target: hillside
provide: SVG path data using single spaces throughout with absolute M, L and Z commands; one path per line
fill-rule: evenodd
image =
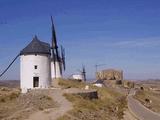
M 127 106 L 126 98 L 127 97 L 115 91 L 108 88 L 102 88 L 92 87 L 92 85 L 90 85 L 90 88 L 95 89 L 98 91 L 98 99 L 94 99 L 84 98 L 84 97 L 80 95 L 70 94 L 64 94 L 64 95 L 67 99 L 73 103 L 73 105 L 74 109 L 70 111 L 65 115 L 58 119 L 59 120 L 118 120 L 123 118 L 123 114 Z M 63 88 L 64 86 L 68 87 L 73 86 L 78 88 L 81 86 L 83 89 L 83 84 L 85 83 L 79 83 L 80 85 L 74 83 L 77 83 L 73 81 L 65 82 L 63 80 Z M 59 83 L 62 84 L 62 81 Z
M 90 120 L 116 120 L 123 119 L 124 113 L 126 109 L 127 105 L 126 96 L 122 94 L 121 94 L 113 89 L 107 88 L 101 88 L 93 87 L 91 84 L 80 82 L 68 80 L 60 80 L 59 83 L 59 87 L 57 88 L 45 90 L 33 90 L 25 94 L 20 94 L 20 92 L 19 88 L 9 88 L 11 84 L 9 86 L 6 81 L 4 85 L 9 87 L 2 87 L 1 83 L 0 92 L 0 119 L 5 120 L 10 120 L 14 119 L 19 120 L 23 120 L 27 118 L 29 120 L 37 120 L 37 119 L 41 120 L 45 119 L 46 120 L 50 120 L 52 117 L 52 120 L 65 120 L 85 120 L 83 119 Z M 97 91 L 98 95 L 98 99 L 96 98 L 84 97 L 85 92 L 92 91 L 92 90 Z M 86 90 L 84 89 L 86 85 L 88 85 L 90 89 Z M 83 92 L 84 92 L 84 94 L 76 94 Z M 16 87 L 17 83 L 13 82 Z
M 20 81 L 18 80 L 0 80 L 0 87 L 4 87 L 15 88 L 20 86 Z

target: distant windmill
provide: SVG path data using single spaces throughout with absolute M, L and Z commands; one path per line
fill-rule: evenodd
M 86 72 L 84 64 L 82 67 L 82 73 L 84 80 L 85 82 L 86 80 Z
M 60 78 L 62 77 L 62 73 L 64 69 L 65 71 L 66 66 L 65 68 L 65 50 L 61 45 L 61 57 L 58 50 L 58 46 L 57 42 L 55 29 L 52 16 L 51 15 L 52 29 L 52 43 L 51 47 L 52 51 L 52 55 L 51 59 L 52 57 L 51 66 L 51 73 L 52 79 L 56 78 Z M 63 69 L 62 68 L 63 65 Z
M 82 70 L 78 70 L 80 69 L 76 70 L 80 72 L 82 77 L 85 82 L 86 80 L 86 70 L 84 65 L 82 65 Z

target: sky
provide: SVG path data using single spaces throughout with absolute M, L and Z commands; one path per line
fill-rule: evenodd
M 64 46 L 66 50 L 66 60 L 67 68 L 63 76 L 69 77 L 72 74 L 77 74 L 79 69 L 81 69 L 82 65 L 85 65 L 88 79 L 95 79 L 95 64 L 104 64 L 98 67 L 98 70 L 113 68 L 116 69 L 122 69 L 124 72 L 124 79 L 155 79 L 160 78 L 160 6 L 160 0 L 24 0 L 0 0 L 0 72 L 2 72 L 12 60 L 32 39 L 36 34 L 39 39 L 45 42 L 51 43 L 51 25 L 50 16 L 53 15 L 57 36 L 58 44 Z M 19 79 L 20 71 L 20 61 L 18 59 L 1 79 L 7 80 L 8 79 Z

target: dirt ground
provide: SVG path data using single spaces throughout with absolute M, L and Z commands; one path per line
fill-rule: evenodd
M 15 119 L 18 120 L 25 120 L 23 119 L 28 118 L 29 115 L 35 112 L 50 108 L 57 107 L 56 102 L 52 99 L 47 91 L 33 91 L 26 94 L 20 94 L 20 90 L 16 88 L 14 88 L 0 87 L 0 119 L 3 120 L 11 120 Z
M 72 109 L 72 103 L 67 100 L 63 95 L 65 91 L 61 89 L 51 89 L 47 91 L 51 92 L 50 93 L 50 96 L 55 100 L 58 106 L 59 107 L 55 107 L 48 109 L 44 109 L 46 110 L 36 112 L 33 114 L 31 114 L 27 120 L 56 120 L 61 116 L 62 116 L 66 113 Z
M 112 90 L 112 89 L 107 88 L 99 89 L 97 88 L 99 95 L 99 99 L 95 100 L 91 100 L 82 98 L 83 97 L 70 95 L 69 94 L 70 93 L 77 91 L 72 87 L 79 89 L 80 89 L 81 92 L 83 87 L 84 90 L 85 84 L 83 83 L 81 84 L 76 82 L 70 81 L 61 81 L 61 86 L 56 86 L 56 88 L 45 90 L 33 90 L 25 94 L 20 94 L 20 89 L 13 87 L 15 88 L 4 87 L 0 87 L 0 120 L 58 120 L 81 120 L 85 119 L 90 120 L 99 120 L 97 119 L 104 120 L 112 120 L 123 119 L 123 113 L 126 107 L 126 101 L 125 96 Z M 126 117 L 124 118 L 128 118 L 128 111 Z M 69 95 L 65 96 L 64 97 L 65 93 Z M 130 118 L 130 113 L 129 116 Z

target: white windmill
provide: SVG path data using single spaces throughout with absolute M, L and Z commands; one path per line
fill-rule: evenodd
M 20 86 L 22 90 L 22 94 L 23 93 L 27 92 L 28 89 L 39 88 L 49 88 L 51 84 L 51 74 L 50 61 L 51 57 L 50 46 L 48 43 L 43 42 L 39 40 L 38 40 L 37 36 L 35 36 L 29 45 L 26 46 L 20 53 Z
M 31 42 L 22 50 L 20 52 L 11 63 L 0 75 L 0 78 L 3 74 L 7 73 L 6 72 L 20 55 L 20 87 L 22 91 L 22 93 L 26 93 L 29 89 L 38 89 L 49 88 L 51 85 L 51 79 L 57 78 L 61 78 L 62 76 L 62 71 L 63 73 L 62 66 L 65 71 L 65 52 L 63 47 L 61 45 L 61 57 L 59 54 L 56 37 L 53 21 L 51 16 L 52 24 L 52 45 L 49 44 L 41 41 L 35 36 Z

